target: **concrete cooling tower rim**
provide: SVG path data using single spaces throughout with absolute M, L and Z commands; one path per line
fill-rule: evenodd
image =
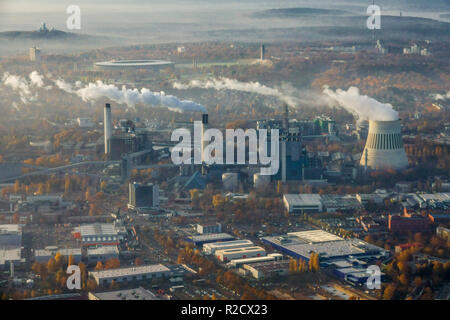
M 403 145 L 401 131 L 400 120 L 386 121 L 370 120 L 367 141 L 361 158 L 360 165 L 369 169 L 376 170 L 394 169 L 398 170 L 406 168 L 408 165 L 408 160 Z

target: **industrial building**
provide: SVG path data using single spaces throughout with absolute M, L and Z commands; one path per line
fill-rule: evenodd
M 0 248 L 0 269 L 5 269 L 11 266 L 11 262 L 12 263 L 16 266 L 24 263 L 26 261 L 25 260 L 22 256 L 22 251 L 21 247 L 17 247 L 17 248 L 6 249 L 4 248 Z
M 197 224 L 197 228 L 196 228 L 198 233 L 201 234 L 220 233 L 222 232 L 222 225 L 219 223 L 215 223 L 217 224 Z
M 325 211 L 329 213 L 338 212 L 344 212 L 362 209 L 362 205 L 356 198 L 354 195 L 338 195 L 326 194 L 321 196 L 321 201 Z
M 306 212 L 323 212 L 323 207 L 320 194 L 284 194 L 283 197 L 283 202 L 288 212 L 295 214 Z
M 75 238 L 80 238 L 83 246 L 113 245 L 118 245 L 123 238 L 126 233 L 126 229 L 122 226 L 117 225 L 114 223 L 97 223 L 93 224 L 86 224 L 81 226 L 75 230 L 74 234 Z
M 155 208 L 159 208 L 159 190 L 158 185 L 152 184 L 143 185 L 135 182 L 129 184 L 129 195 L 128 208 L 133 209 L 139 210 Z
M 308 157 L 306 150 L 303 144 L 303 139 L 307 137 L 321 137 L 323 132 L 321 127 L 325 127 L 325 118 L 320 121 L 301 121 L 289 120 L 289 113 L 288 108 L 286 105 L 284 119 L 280 120 L 271 119 L 267 120 L 261 120 L 257 121 L 257 130 L 266 129 L 269 134 L 273 128 L 279 130 L 280 152 L 280 167 L 277 173 L 270 178 L 273 180 L 280 180 L 284 182 L 288 180 L 300 181 L 309 180 L 319 180 L 323 178 L 323 168 L 320 158 L 316 157 Z M 328 135 L 328 122 L 326 125 Z M 330 123 L 330 128 L 334 127 Z
M 226 262 L 237 259 L 244 259 L 248 258 L 265 256 L 266 252 L 264 248 L 257 246 L 250 246 L 252 247 L 233 248 L 218 250 L 215 251 L 215 255 L 221 262 Z
M 326 265 L 334 260 L 354 257 L 363 260 L 375 260 L 384 258 L 388 256 L 390 252 L 359 239 L 344 239 L 335 235 L 322 230 L 312 230 L 310 231 L 305 231 L 289 233 L 282 236 L 274 236 L 261 238 L 263 242 L 270 245 L 275 249 L 284 253 L 296 259 L 302 259 L 308 262 L 312 252 L 318 253 L 321 265 Z
M 277 261 L 273 261 L 261 262 L 250 264 L 244 264 L 243 269 L 247 270 L 255 279 L 259 280 L 268 278 L 276 276 L 281 276 L 289 274 L 289 264 L 290 266 L 289 260 L 279 260 Z
M 430 231 L 431 220 L 426 216 L 417 215 L 413 214 L 408 214 L 406 213 L 402 215 L 388 215 L 388 228 L 390 232 L 395 233 L 401 233 L 403 234 L 411 232 L 411 233 L 426 232 Z
M 89 300 L 108 300 L 112 301 L 117 300 L 132 300 L 136 301 L 149 300 L 161 300 L 157 296 L 148 290 L 141 287 L 136 288 L 124 290 L 120 290 L 94 293 L 95 292 L 89 292 L 88 296 Z
M 433 193 L 431 194 L 418 194 L 418 196 L 422 201 L 421 206 L 422 208 L 429 207 L 431 208 L 436 207 L 450 206 L 450 193 Z
M 147 280 L 169 276 L 171 272 L 169 268 L 161 264 L 154 265 L 149 265 L 136 267 L 132 267 L 113 269 L 97 271 L 90 271 L 89 275 L 96 281 L 97 285 L 109 285 L 113 281 L 118 283 L 123 282 L 129 282 Z
M 359 164 L 366 169 L 378 170 L 393 169 L 399 170 L 404 169 L 408 166 L 408 160 L 403 145 L 400 122 L 399 120 L 393 121 L 381 121 L 369 120 L 369 131 L 365 147 Z
M 376 193 L 371 193 L 373 194 L 356 194 L 356 199 L 364 206 L 369 205 L 367 204 L 381 205 L 384 203 L 385 197 L 381 195 Z
M 247 264 L 251 264 L 256 263 L 274 261 L 278 261 L 283 259 L 283 255 L 278 253 L 270 253 L 265 256 L 259 257 L 246 258 L 238 259 L 231 260 L 227 265 L 228 268 L 237 268 Z
M 25 260 L 22 256 L 22 229 L 20 225 L 16 224 L 4 224 L 0 226 L 0 269 L 11 267 L 11 264 L 15 265 L 19 265 L 25 262 Z M 15 270 L 14 269 L 13 265 L 11 270 Z
M 371 273 L 367 272 L 366 269 L 363 269 L 351 267 L 346 267 L 348 268 L 338 268 L 333 270 L 334 275 L 335 275 L 340 279 L 344 281 L 346 281 L 354 285 L 360 285 L 358 286 L 364 285 L 367 281 L 367 280 L 371 275 Z M 382 283 L 385 279 L 385 274 L 381 272 L 380 276 L 380 280 Z
M 139 130 L 135 128 L 135 124 L 130 120 L 123 119 L 119 121 L 117 127 L 113 130 L 111 110 L 111 105 L 106 102 L 104 109 L 104 152 L 110 160 L 121 160 L 123 156 L 131 153 L 142 152 L 142 156 L 148 153 L 143 151 L 152 152 L 152 142 L 150 136 L 150 132 L 146 130 Z
M 222 242 L 208 243 L 203 245 L 203 252 L 208 255 L 213 254 L 218 250 L 219 250 L 248 247 L 254 246 L 253 242 L 249 240 L 234 240 L 230 241 Z
M 215 233 L 211 234 L 197 235 L 192 236 L 188 236 L 186 239 L 187 242 L 191 242 L 195 244 L 195 245 L 202 246 L 203 244 L 222 241 L 230 241 L 235 239 L 234 237 L 226 233 Z
M 75 263 L 78 264 L 82 259 L 82 252 L 81 248 L 65 248 L 59 249 L 56 247 L 47 247 L 44 249 L 39 249 L 34 251 L 34 260 L 37 262 L 47 262 L 58 253 L 63 256 L 67 258 L 70 256 L 74 257 L 73 258 Z
M 22 243 L 22 229 L 20 225 L 16 224 L 2 224 L 4 225 L 0 225 L 0 248 L 9 248 L 20 247 Z
M 119 250 L 117 246 L 101 246 L 97 247 L 94 247 L 90 248 L 90 246 L 87 250 L 87 258 L 88 264 L 93 265 L 99 262 L 105 263 L 107 261 L 111 259 L 118 259 L 119 257 Z

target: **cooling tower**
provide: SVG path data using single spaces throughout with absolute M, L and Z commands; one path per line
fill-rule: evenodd
M 405 169 L 408 165 L 408 160 L 403 146 L 401 132 L 400 121 L 381 121 L 369 120 L 369 126 L 368 135 L 365 147 L 361 157 L 360 165 L 375 170 L 382 169 Z
M 110 103 L 106 103 L 104 110 L 104 132 L 105 154 L 109 154 L 110 152 L 110 141 L 112 134 L 111 112 L 111 110 Z

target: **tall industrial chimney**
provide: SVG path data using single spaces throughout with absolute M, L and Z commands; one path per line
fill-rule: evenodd
M 202 114 L 202 128 L 201 132 L 202 136 L 201 143 L 201 154 L 202 164 L 204 161 L 204 150 L 206 145 L 206 141 L 204 139 L 204 134 L 207 129 L 208 123 L 208 114 Z
M 207 129 L 208 123 L 208 114 L 202 114 L 202 125 L 201 136 L 202 134 L 201 143 L 201 151 L 202 169 L 202 174 L 205 175 L 206 173 L 206 168 L 204 164 L 205 164 L 204 150 L 206 145 L 206 141 L 204 139 L 204 134 Z
M 109 154 L 110 152 L 110 141 L 112 134 L 112 128 L 111 111 L 111 107 L 109 103 L 106 103 L 104 110 L 104 134 L 105 154 Z
M 391 121 L 380 121 L 370 120 L 367 141 L 361 158 L 360 165 L 373 170 L 395 169 L 397 170 L 406 168 L 408 165 L 408 159 L 404 149 L 402 140 L 400 122 L 399 120 Z
M 262 44 L 260 50 L 260 60 L 263 61 L 265 60 L 265 46 L 266 45 Z
M 283 129 L 283 133 L 281 143 L 281 179 L 283 183 L 285 183 L 287 179 L 287 167 L 286 169 L 287 163 L 287 141 L 289 138 L 289 110 L 287 104 L 285 104 L 284 107 Z

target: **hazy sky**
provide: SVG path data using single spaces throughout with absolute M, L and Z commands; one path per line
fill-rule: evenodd
M 258 19 L 251 15 L 256 12 L 269 9 L 298 7 L 345 10 L 350 15 L 366 16 L 367 5 L 373 4 L 371 0 L 169 0 L 5 0 L 0 0 L 0 31 L 26 31 L 37 30 L 43 21 L 50 28 L 102 37 L 102 43 L 96 43 L 99 37 L 89 45 L 125 45 L 130 44 L 216 40 L 233 41 L 237 40 L 264 41 L 264 36 L 252 35 L 253 30 L 259 30 L 323 26 L 336 26 L 332 19 L 325 19 L 312 16 L 290 19 L 272 18 Z M 406 16 L 419 16 L 450 22 L 449 18 L 439 17 L 443 13 L 450 13 L 450 0 L 378 0 L 374 2 L 382 7 L 382 14 L 390 14 L 398 16 L 400 11 Z M 0 39 L 0 55 L 13 52 L 25 53 L 29 46 L 35 45 L 50 49 L 51 44 L 43 44 L 39 41 L 7 42 Z M 78 5 L 81 10 L 81 30 L 68 30 L 65 23 L 69 16 L 65 11 L 69 5 Z M 77 44 L 65 44 L 60 48 L 66 50 L 82 50 Z M 223 30 L 235 30 L 235 34 L 222 33 Z
M 226 26 L 242 26 L 246 24 L 253 26 L 247 15 L 255 11 L 274 8 L 299 7 L 325 8 L 330 9 L 337 8 L 351 11 L 356 14 L 365 14 L 365 9 L 372 1 L 366 0 L 254 0 L 123 0 L 0 0 L 0 31 L 15 30 L 35 30 L 43 20 L 49 25 L 64 30 L 68 15 L 65 9 L 71 4 L 77 5 L 81 8 L 82 18 L 82 33 L 106 34 L 135 28 L 139 29 L 153 23 L 181 23 L 196 24 L 204 27 L 209 25 Z M 374 2 L 380 5 L 385 11 L 403 9 L 405 13 L 412 12 L 422 16 L 425 12 L 428 16 L 433 14 L 450 12 L 450 0 L 378 0 Z M 301 20 L 296 22 L 301 24 Z

